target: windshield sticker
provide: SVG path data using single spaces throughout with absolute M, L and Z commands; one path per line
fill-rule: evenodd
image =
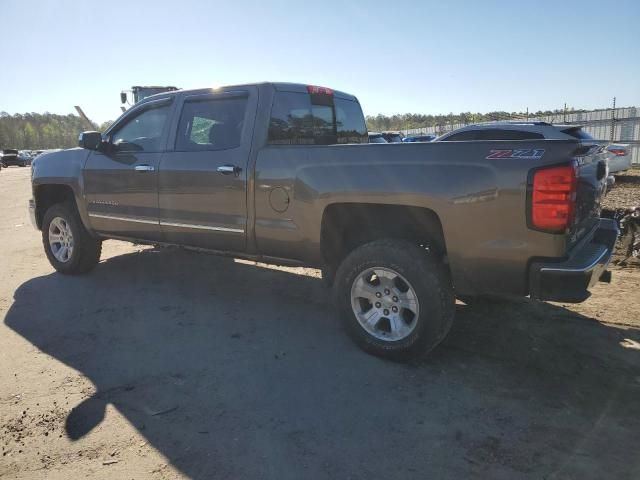
M 515 159 L 538 160 L 542 158 L 545 152 L 545 149 L 506 149 L 502 150 L 490 150 L 490 154 L 484 158 L 489 159 Z

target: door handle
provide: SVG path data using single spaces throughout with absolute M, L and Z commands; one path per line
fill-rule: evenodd
M 223 165 L 218 167 L 217 168 L 217 172 L 218 172 L 224 175 L 234 174 L 235 176 L 239 175 L 242 170 L 242 168 L 234 165 Z
M 145 165 L 147 164 L 143 165 L 138 165 L 134 167 L 134 170 L 138 172 L 145 172 L 154 171 L 155 169 L 155 167 L 150 165 Z

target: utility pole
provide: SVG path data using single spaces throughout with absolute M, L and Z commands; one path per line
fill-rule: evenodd
M 527 106 L 526 111 L 526 120 L 528 123 L 529 119 L 529 110 Z
M 567 107 L 566 102 L 564 103 L 563 118 L 563 123 L 566 123 L 566 119 Z
M 613 97 L 613 101 L 611 117 L 611 132 L 610 141 L 613 142 L 615 138 L 616 122 L 615 114 L 616 104 L 616 97 Z

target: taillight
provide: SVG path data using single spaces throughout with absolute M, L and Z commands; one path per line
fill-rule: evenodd
M 615 156 L 623 156 L 627 155 L 627 151 L 625 149 L 615 148 L 611 148 L 607 150 Z
M 333 90 L 329 88 L 317 86 L 308 85 L 307 90 L 309 94 L 314 94 L 329 95 L 329 96 L 333 95 Z
M 537 169 L 534 173 L 531 200 L 531 223 L 534 228 L 551 232 L 561 232 L 566 230 L 573 221 L 575 210 L 577 179 L 576 165 L 570 165 Z

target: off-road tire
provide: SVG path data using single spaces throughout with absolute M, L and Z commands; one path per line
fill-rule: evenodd
M 42 239 L 43 245 L 47 258 L 56 271 L 65 274 L 74 275 L 86 273 L 93 269 L 99 261 L 102 247 L 102 241 L 91 236 L 84 226 L 81 220 L 74 204 L 68 203 L 59 203 L 52 206 L 47 210 L 43 218 L 42 227 Z M 53 254 L 49 240 L 49 227 L 52 220 L 57 217 L 61 217 L 67 222 L 72 232 L 74 243 L 73 249 L 70 259 L 64 262 L 59 261 Z
M 397 360 L 413 359 L 424 356 L 434 349 L 446 336 L 452 324 L 455 311 L 455 300 L 449 270 L 437 256 L 421 247 L 405 240 L 381 239 L 362 245 L 350 253 L 340 265 L 336 274 L 333 294 L 335 303 L 344 325 L 349 334 L 360 347 L 371 354 Z M 398 273 L 408 281 L 417 296 L 420 308 L 413 331 L 405 338 L 395 341 L 380 340 L 365 330 L 360 324 L 352 308 L 351 291 L 353 283 L 364 271 L 375 267 L 390 269 Z

